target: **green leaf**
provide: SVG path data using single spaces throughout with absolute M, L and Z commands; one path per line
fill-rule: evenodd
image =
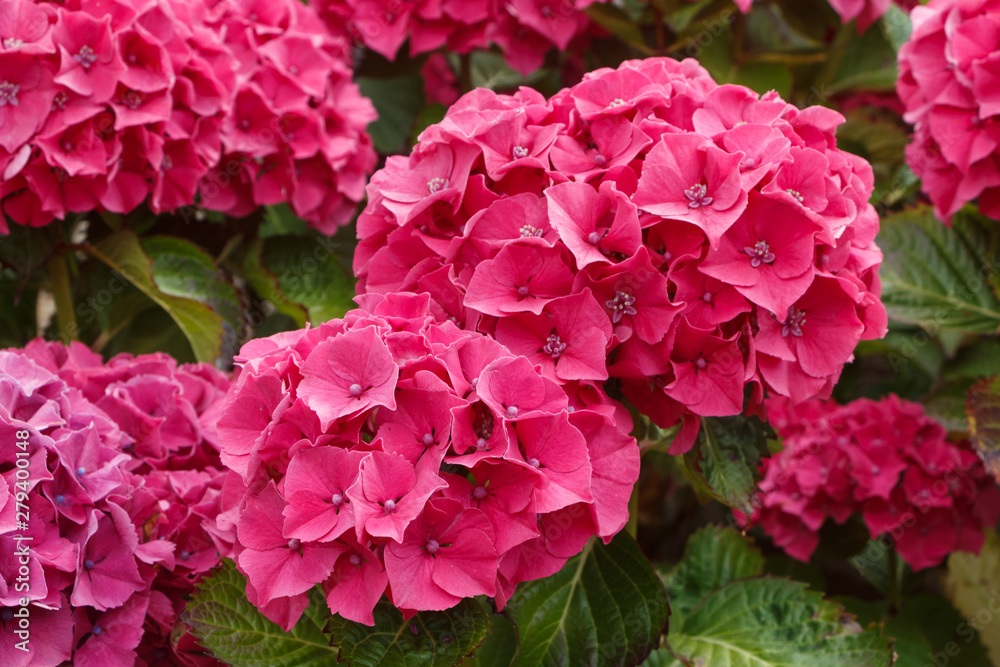
M 470 76 L 472 86 L 496 90 L 506 90 L 515 89 L 521 85 L 530 86 L 545 77 L 545 71 L 540 69 L 527 76 L 523 76 L 512 68 L 501 54 L 490 51 L 474 51 L 470 56 Z
M 965 552 L 955 552 L 948 556 L 948 573 L 944 583 L 945 592 L 956 608 L 968 621 L 968 625 L 980 631 L 980 638 L 986 647 L 993 665 L 1000 664 L 1000 634 L 994 626 L 1000 619 L 1000 535 L 990 528 L 986 536 L 986 541 L 978 555 Z
M 277 310 L 291 318 L 295 323 L 296 328 L 304 327 L 308 318 L 308 311 L 302 304 L 291 301 L 280 289 L 277 277 L 262 265 L 261 258 L 265 242 L 260 239 L 255 239 L 245 246 L 236 251 L 236 255 L 240 272 L 259 297 L 273 304 Z
M 505 615 L 495 614 L 491 617 L 489 633 L 481 645 L 474 651 L 473 655 L 468 657 L 461 663 L 461 667 L 512 667 L 518 654 L 519 643 L 516 628 Z
M 733 581 L 707 596 L 668 637 L 668 651 L 685 665 L 726 665 L 730 667 L 843 667 L 889 667 L 892 663 L 891 641 L 872 628 L 866 630 L 846 616 L 840 606 L 822 599 L 821 594 L 807 590 L 805 584 L 768 577 Z
M 623 531 L 608 546 L 592 539 L 580 554 L 569 560 L 559 572 L 549 577 L 521 585 L 510 602 L 510 612 L 519 632 L 521 644 L 517 667 L 586 665 L 596 667 L 607 665 L 626 666 L 640 664 L 658 644 L 667 624 L 670 611 L 663 584 L 632 538 Z
M 972 216 L 956 215 L 950 228 L 936 220 L 928 207 L 891 216 L 883 220 L 878 242 L 885 256 L 880 272 L 883 285 L 882 299 L 892 319 L 920 326 L 932 333 L 949 330 L 971 333 L 993 333 L 1000 325 L 1000 305 L 989 284 L 992 273 L 992 262 L 981 257 L 981 253 L 990 247 L 989 236 L 984 226 Z
M 738 416 L 721 418 L 703 418 L 696 446 L 685 455 L 685 462 L 690 470 L 701 470 L 710 496 L 749 515 L 753 513 L 752 499 L 757 490 L 757 482 L 760 477 L 758 470 L 759 462 L 767 453 L 767 439 L 764 425 L 756 418 Z
M 980 638 L 980 633 L 945 599 L 936 595 L 919 595 L 904 599 L 899 614 L 886 619 L 885 634 L 896 639 L 894 649 L 899 656 L 896 667 L 928 667 L 932 665 L 957 665 L 961 667 L 992 667 Z M 972 624 L 979 623 L 974 618 Z
M 336 663 L 336 649 L 330 647 L 329 637 L 322 631 L 330 614 L 320 593 L 315 588 L 310 594 L 310 604 L 291 632 L 285 632 L 277 625 L 262 615 L 257 608 L 248 601 L 245 590 L 246 580 L 236 569 L 233 561 L 226 559 L 220 567 L 199 584 L 182 617 L 200 643 L 219 660 L 235 667 L 307 667 L 311 665 L 330 665 Z
M 692 535 L 686 544 L 681 562 L 664 578 L 671 603 L 672 618 L 674 625 L 679 625 L 684 617 L 704 598 L 712 592 L 733 581 L 759 576 L 764 572 L 765 561 L 761 554 L 749 541 L 733 530 L 715 526 L 706 526 Z
M 152 262 L 152 276 L 160 291 L 170 296 L 181 297 L 204 303 L 222 317 L 231 341 L 235 344 L 235 333 L 242 321 L 242 310 L 238 294 L 233 286 L 221 273 L 211 256 L 184 239 L 166 236 L 143 237 L 140 242 L 142 248 Z M 224 350 L 222 354 L 233 354 L 235 350 Z
M 467 599 L 451 609 L 441 612 L 422 612 L 405 621 L 401 612 L 384 599 L 374 609 L 375 627 L 370 627 L 344 619 L 338 615 L 332 616 L 325 627 L 332 643 L 339 646 L 339 660 L 355 667 L 447 667 L 458 664 L 481 643 L 489 630 L 491 614 L 485 602 L 479 599 Z
M 976 382 L 969 390 L 966 401 L 966 408 L 972 443 L 987 469 L 1000 484 L 1000 375 Z
M 87 252 L 121 275 L 167 312 L 185 335 L 197 360 L 212 363 L 219 357 L 224 335 L 223 318 L 206 304 L 190 298 L 168 294 L 161 290 L 153 276 L 153 261 L 144 251 L 139 239 L 133 232 L 124 229 L 113 233 L 94 246 L 87 246 Z
M 424 81 L 417 69 L 399 74 L 382 77 L 360 76 L 356 78 L 362 94 L 372 100 L 378 114 L 378 119 L 369 124 L 368 130 L 377 151 L 383 154 L 394 154 L 406 152 L 412 128 L 420 111 L 425 106 L 424 93 Z
M 880 20 L 879 24 L 886 39 L 893 49 L 898 52 L 902 45 L 908 41 L 912 32 L 912 23 L 908 13 L 903 9 L 894 3 L 890 3 L 888 8 Z
M 267 239 L 260 252 L 259 267 L 267 273 L 261 273 L 252 266 L 248 274 L 255 288 L 260 284 L 263 291 L 258 292 L 262 297 L 271 299 L 282 312 L 294 317 L 294 305 L 305 309 L 309 322 L 317 324 L 340 317 L 355 306 L 352 300 L 355 294 L 354 279 L 345 272 L 333 250 L 331 238 L 323 237 L 284 236 Z
M 858 89 L 894 91 L 898 68 L 896 53 L 880 30 L 868 30 L 859 36 L 852 28 L 851 33 L 841 55 L 840 65 L 828 91 L 832 93 Z
M 258 232 L 259 238 L 267 238 L 286 235 L 305 235 L 308 229 L 308 223 L 296 215 L 287 203 L 264 207 L 264 221 Z
M 588 7 L 585 11 L 589 18 L 597 24 L 619 39 L 647 55 L 652 55 L 652 52 L 646 44 L 643 34 L 638 24 L 632 20 L 624 11 L 613 5 L 603 4 L 596 4 Z

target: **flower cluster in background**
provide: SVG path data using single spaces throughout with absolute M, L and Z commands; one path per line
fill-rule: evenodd
M 395 59 L 404 43 L 408 40 L 410 55 L 417 55 L 444 48 L 451 52 L 463 54 L 495 44 L 499 46 L 511 67 L 526 75 L 541 67 L 548 52 L 553 49 L 566 51 L 572 42 L 585 38 L 592 24 L 582 10 L 596 0 L 513 0 L 503 3 L 492 0 L 417 0 L 413 2 L 394 0 L 310 0 L 309 4 L 317 9 L 335 34 L 350 34 L 360 43 L 391 60 Z
M 232 549 L 215 527 L 225 475 L 216 450 L 214 425 L 230 380 L 205 364 L 179 366 L 168 355 L 119 356 L 106 363 L 78 342 L 70 347 L 35 340 L 23 350 L 0 351 L 0 436 L 5 444 L 0 450 L 0 664 L 54 666 L 69 661 L 81 667 L 131 666 L 140 655 L 146 664 L 218 665 L 203 654 L 189 635 L 176 632 L 178 617 L 197 580 Z M 30 653 L 15 649 L 15 611 L 22 596 L 30 600 Z M 21 564 L 16 554 L 19 534 L 31 537 L 26 591 L 13 586 Z M 27 441 L 28 477 L 18 484 L 15 441 Z M 27 520 L 15 520 L 18 501 L 28 504 Z
M 948 441 L 944 427 L 926 415 L 921 405 L 891 396 L 878 402 L 862 398 L 845 405 L 814 400 L 794 406 L 784 398 L 767 402 L 769 420 L 783 440 L 784 450 L 764 462 L 764 479 L 760 484 L 760 504 L 750 521 L 761 526 L 787 554 L 806 562 L 818 544 L 820 528 L 829 517 L 842 524 L 855 512 L 860 513 L 873 538 L 889 534 L 900 556 L 916 570 L 938 565 L 951 551 L 979 552 L 984 540 L 984 528 L 994 526 L 1000 518 L 1000 491 L 967 441 Z
M 0 7 L 0 207 L 19 224 L 39 226 L 69 213 L 100 209 L 125 214 L 146 201 L 155 213 L 194 205 L 240 218 L 261 205 L 289 202 L 297 214 L 322 231 L 330 233 L 350 220 L 376 158 L 365 128 L 376 114 L 351 79 L 346 39 L 331 36 L 314 11 L 294 0 L 238 3 L 193 3 L 174 0 L 151 4 L 128 0 L 103 3 L 71 2 L 65 6 L 22 0 L 3 0 Z
M 762 97 L 742 86 L 719 85 L 693 60 L 649 59 L 587 74 L 583 82 L 548 99 L 526 88 L 512 97 L 478 89 L 458 100 L 442 122 L 425 130 L 411 156 L 392 156 L 368 185 L 369 204 L 358 222 L 359 243 L 354 261 L 359 293 L 428 292 L 435 316 L 490 335 L 571 392 L 590 391 L 609 378 L 619 378 L 625 396 L 660 426 L 669 427 L 685 416 L 735 415 L 762 402 L 764 392 L 800 398 L 828 394 L 859 340 L 882 337 L 887 327 L 877 273 L 882 255 L 874 243 L 879 219 L 869 201 L 874 181 L 869 163 L 836 147 L 835 130 L 844 117 L 822 106 L 799 110 L 770 93 Z M 698 422 L 695 418 L 676 443 L 675 452 L 689 448 Z
M 598 392 L 568 393 L 538 372 L 530 361 L 482 335 L 433 321 L 427 295 L 396 294 L 358 298 L 363 308 L 317 327 L 248 342 L 237 359 L 242 368 L 218 423 L 222 459 L 232 470 L 219 524 L 235 532 L 235 562 L 248 579 L 247 594 L 266 616 L 290 629 L 307 605 L 307 591 L 321 583 L 331 612 L 370 626 L 373 608 L 386 590 L 394 606 L 407 611 L 447 609 L 467 597 L 487 594 L 503 606 L 519 582 L 552 575 L 595 534 L 609 541 L 626 523 L 631 489 L 638 476 L 639 455 L 627 410 Z
M 962 3 L 955 0 L 935 0 L 926 6 L 917 7 L 912 11 L 913 30 L 911 39 L 899 50 L 900 72 L 896 89 L 906 108 L 905 119 L 915 126 L 914 140 L 907 149 L 907 160 L 933 203 L 939 218 L 947 220 L 965 204 L 978 198 L 979 210 L 991 218 L 1000 219 L 1000 48 L 1000 32 L 996 29 L 1000 16 L 1000 2 L 989 0 Z

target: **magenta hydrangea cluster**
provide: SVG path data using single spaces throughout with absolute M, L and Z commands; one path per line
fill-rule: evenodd
M 259 206 L 288 201 L 298 215 L 328 233 L 350 220 L 376 159 L 366 127 L 375 117 L 374 109 L 352 81 L 346 39 L 333 37 L 313 10 L 294 0 L 254 0 L 246 2 L 141 2 L 134 0 L 71 0 L 63 4 L 18 0 L 1 0 L 0 17 L 0 208 L 19 224 L 39 226 L 71 213 L 100 209 L 125 214 L 146 201 L 155 213 L 196 205 L 240 218 Z
M 400 294 L 359 296 L 360 309 L 312 329 L 283 333 L 246 343 L 236 360 L 242 369 L 228 396 L 218 428 L 223 460 L 232 470 L 219 524 L 235 533 L 235 562 L 248 579 L 247 596 L 265 615 L 289 629 L 307 606 L 307 591 L 321 583 L 331 612 L 371 626 L 376 604 L 385 592 L 394 606 L 407 612 L 447 609 L 468 597 L 490 595 L 502 608 L 519 582 L 545 577 L 559 570 L 595 534 L 608 542 L 627 522 L 629 498 L 639 470 L 639 455 L 628 411 L 599 392 L 568 392 L 538 372 L 532 362 L 483 335 L 433 320 L 428 295 Z
M 215 529 L 225 475 L 215 445 L 214 423 L 230 382 L 222 373 L 203 365 L 180 365 L 165 355 L 117 356 L 107 364 L 78 342 L 69 347 L 37 340 L 22 350 L 0 351 L 0 436 L 5 444 L 0 450 L 0 665 L 51 667 L 69 662 L 80 667 L 128 667 L 141 658 L 146 665 L 211 665 L 191 636 L 178 631 L 178 618 L 197 580 L 232 550 L 224 535 Z
M 1000 61 L 1000 3 L 996 0 L 934 0 L 925 6 L 915 8 L 912 13 L 913 30 L 911 39 L 899 49 L 899 77 L 897 91 L 906 108 L 905 119 L 914 125 L 914 137 L 907 149 L 907 161 L 922 183 L 923 190 L 931 198 L 940 219 L 947 220 L 967 203 L 977 199 L 982 213 L 1000 221 Z
M 952 551 L 980 552 L 986 529 L 1000 521 L 1000 491 L 967 441 L 949 441 L 944 427 L 926 415 L 921 405 L 892 396 L 880 401 L 860 399 L 845 405 L 815 400 L 795 405 L 786 399 L 770 400 L 767 405 L 769 420 L 783 440 L 784 450 L 765 460 L 758 507 L 750 521 L 759 525 L 791 556 L 807 562 L 819 542 L 818 531 L 828 518 L 842 524 L 855 513 L 860 513 L 873 538 L 888 535 L 900 556 L 916 570 L 936 566 Z
M 410 55 L 417 55 L 445 48 L 450 52 L 463 54 L 495 44 L 499 46 L 511 67 L 526 75 L 541 67 L 548 52 L 557 48 L 563 52 L 575 41 L 585 38 L 592 26 L 591 21 L 582 10 L 592 4 L 606 0 L 512 0 L 505 2 L 490 0 L 414 0 L 403 2 L 396 0 L 309 0 L 335 33 L 351 35 L 355 40 L 391 60 L 395 59 L 404 43 L 408 40 Z
M 440 123 L 427 128 L 411 155 L 390 157 L 368 186 L 369 203 L 358 222 L 359 243 L 354 261 L 359 293 L 429 292 L 435 316 L 484 333 L 541 367 L 544 375 L 572 392 L 592 390 L 611 377 L 619 381 L 625 396 L 662 427 L 674 425 L 683 417 L 735 415 L 761 403 L 765 392 L 802 399 L 829 392 L 859 340 L 883 336 L 887 323 L 877 271 L 883 256 L 875 244 L 879 218 L 869 202 L 874 180 L 869 163 L 836 147 L 835 130 L 844 117 L 825 107 L 798 110 L 772 93 L 761 96 L 742 86 L 716 84 L 695 61 L 652 58 L 596 71 L 549 100 L 526 88 L 511 97 L 477 89 L 459 100 Z M 674 451 L 690 448 L 699 420 L 687 419 Z

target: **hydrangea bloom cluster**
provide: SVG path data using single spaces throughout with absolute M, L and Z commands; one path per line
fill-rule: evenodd
M 401 47 L 408 39 L 411 56 L 445 48 L 451 52 L 463 54 L 495 44 L 500 47 L 511 67 L 526 75 L 541 67 L 547 53 L 555 47 L 564 52 L 573 41 L 583 38 L 591 27 L 590 19 L 581 11 L 592 4 L 608 0 L 511 0 L 503 3 L 490 0 L 419 0 L 404 2 L 396 0 L 310 0 L 309 4 L 317 9 L 327 22 L 332 32 L 352 35 L 367 47 L 391 60 L 395 59 Z
M 431 293 L 434 315 L 495 337 L 503 346 L 541 366 L 544 375 L 575 393 L 616 377 L 630 400 L 662 427 L 672 426 L 685 414 L 702 417 L 742 413 L 748 389 L 750 405 L 760 405 L 765 391 L 801 399 L 828 393 L 859 339 L 882 337 L 887 326 L 877 273 L 882 255 L 874 243 L 879 219 L 869 202 L 874 178 L 867 162 L 836 147 L 835 129 L 844 117 L 827 108 L 796 109 L 771 93 L 761 97 L 743 86 L 717 85 L 694 60 L 647 59 L 593 72 L 549 100 L 526 88 L 511 97 L 477 89 L 457 101 L 442 122 L 425 130 L 411 156 L 392 156 L 368 185 L 369 204 L 358 222 L 359 241 L 354 266 L 360 293 L 410 291 Z M 697 431 L 697 419 L 692 419 L 674 446 L 684 451 Z
M 947 441 L 945 428 L 925 414 L 921 405 L 892 397 L 879 401 L 860 399 L 844 405 L 814 400 L 794 406 L 784 398 L 767 402 L 770 421 L 784 441 L 784 450 L 764 462 L 764 479 L 760 484 L 760 505 L 752 517 L 789 555 L 806 562 L 818 544 L 818 531 L 828 517 L 841 524 L 858 511 L 874 538 L 884 534 L 890 535 L 900 556 L 916 570 L 939 565 L 947 554 L 957 550 L 979 552 L 984 539 L 984 528 L 995 525 L 1000 517 L 1000 491 L 968 443 Z
M 236 358 L 242 369 L 227 398 L 218 428 L 223 460 L 232 470 L 218 523 L 235 534 L 235 561 L 248 578 L 247 596 L 263 613 L 287 629 L 294 625 L 307 604 L 307 591 L 321 583 L 331 612 L 361 623 L 373 624 L 373 608 L 384 593 L 404 612 L 447 609 L 467 597 L 487 594 L 503 606 L 519 582 L 552 575 L 595 534 L 608 541 L 626 524 L 630 492 L 638 476 L 639 454 L 627 410 L 598 392 L 569 393 L 537 371 L 532 361 L 479 334 L 433 320 L 428 295 L 400 294 L 359 296 L 361 308 L 320 326 L 248 342 Z
M 63 5 L 25 0 L 1 0 L 0 9 L 0 202 L 4 213 L 21 224 L 40 226 L 69 213 L 101 209 L 125 214 L 146 201 L 155 213 L 194 205 L 242 217 L 260 205 L 289 202 L 297 214 L 321 230 L 330 231 L 350 219 L 376 158 L 365 128 L 376 114 L 351 80 L 346 39 L 332 37 L 314 11 L 295 1 L 211 2 L 112 0 L 105 2 L 70 1 Z
M 0 665 L 55 666 L 67 661 L 82 667 L 130 666 L 141 656 L 147 665 L 216 665 L 203 657 L 191 636 L 170 636 L 196 581 L 232 549 L 215 527 L 225 475 L 214 447 L 214 422 L 229 382 L 222 374 L 204 365 L 180 366 L 166 355 L 119 356 L 107 364 L 79 343 L 69 347 L 35 340 L 22 351 L 0 351 L 0 435 L 8 445 L 0 449 Z M 29 652 L 17 649 L 20 609 L 28 609 L 30 630 Z
M 896 88 L 907 110 L 904 118 L 914 126 L 914 140 L 907 149 L 907 162 L 921 179 L 924 192 L 930 197 L 940 218 L 946 220 L 968 202 L 978 199 L 981 213 L 1000 220 L 1000 160 L 997 156 L 1000 145 L 1000 32 L 996 27 L 1000 17 L 1000 3 L 995 0 L 964 2 L 953 0 L 935 0 L 927 5 L 915 8 L 912 13 L 913 30 L 911 38 L 899 51 L 900 73 Z

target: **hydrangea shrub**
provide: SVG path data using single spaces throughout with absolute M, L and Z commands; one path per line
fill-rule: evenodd
M 294 0 L 238 3 L 142 2 L 69 2 L 64 5 L 30 0 L 4 0 L 0 27 L 0 204 L 5 215 L 22 225 L 43 226 L 53 219 L 97 209 L 126 214 L 146 201 L 154 213 L 198 206 L 242 218 L 260 206 L 285 202 L 316 228 L 329 233 L 349 221 L 376 159 L 365 127 L 376 117 L 372 106 L 352 81 L 347 42 L 330 34 L 313 10 Z
M 392 156 L 369 184 L 369 203 L 358 223 L 359 244 L 354 260 L 359 292 L 379 294 L 403 290 L 429 292 L 435 317 L 493 335 L 500 344 L 540 365 L 547 377 L 573 391 L 619 379 L 625 396 L 662 427 L 672 426 L 684 415 L 717 416 L 742 414 L 747 392 L 751 409 L 768 393 L 799 398 L 828 394 L 859 340 L 881 337 L 887 329 L 877 272 L 882 256 L 874 241 L 879 219 L 870 203 L 872 172 L 867 162 L 835 147 L 839 113 L 819 106 L 799 111 L 773 94 L 761 96 L 742 86 L 717 85 L 694 60 L 648 59 L 589 73 L 583 81 L 548 100 L 526 88 L 511 96 L 476 90 L 452 105 L 443 121 L 425 130 L 411 156 Z M 680 452 L 690 446 L 690 434 L 677 442 Z
M 978 200 L 980 212 L 994 219 L 1000 219 L 1000 168 L 996 156 L 1000 134 L 997 129 L 1000 122 L 1000 40 L 995 27 L 1000 14 L 1000 4 L 989 1 L 963 2 L 952 0 L 935 0 L 916 8 L 912 12 L 913 36 L 899 51 L 899 78 L 896 90 L 906 109 L 905 119 L 914 126 L 913 141 L 907 149 L 907 161 L 922 182 L 923 191 L 929 196 L 939 217 L 946 221 L 968 202 Z
M 180 365 L 165 355 L 118 356 L 107 363 L 79 343 L 69 347 L 36 340 L 22 350 L 0 350 L 0 433 L 4 441 L 0 463 L 0 663 L 12 666 L 55 666 L 68 661 L 83 667 L 130 666 L 140 658 L 147 664 L 213 665 L 191 636 L 180 632 L 178 618 L 196 583 L 232 549 L 216 525 L 225 474 L 217 451 L 215 425 L 230 380 L 206 365 Z M 16 646 L 25 638 L 15 634 L 23 608 L 30 610 L 30 639 L 25 652 Z M 18 554 L 26 550 L 28 576 L 16 584 L 24 560 Z M 16 464 L 21 457 L 29 462 L 27 468 Z M 26 520 L 15 513 L 27 507 Z
M 984 530 L 1000 522 L 1000 491 L 967 441 L 949 441 L 944 427 L 926 415 L 922 405 L 892 396 L 880 401 L 859 399 L 845 405 L 814 400 L 796 405 L 784 398 L 767 402 L 769 420 L 783 440 L 783 451 L 765 460 L 759 507 L 749 520 L 761 526 L 787 554 L 807 562 L 819 542 L 819 529 L 828 518 L 842 524 L 855 513 L 860 513 L 873 538 L 888 535 L 897 552 L 915 571 L 938 565 L 953 551 L 979 552 L 985 539 Z
M 241 371 L 228 396 L 218 428 L 223 461 L 231 470 L 219 526 L 232 526 L 236 564 L 247 577 L 247 594 L 266 616 L 287 629 L 295 624 L 308 602 L 306 591 L 321 584 L 331 611 L 359 623 L 374 624 L 372 610 L 384 593 L 404 612 L 448 609 L 463 599 L 484 594 L 503 606 L 519 583 L 555 574 L 595 534 L 607 542 L 627 523 L 629 495 L 638 475 L 639 457 L 627 410 L 598 392 L 569 392 L 536 370 L 531 361 L 483 335 L 433 321 L 429 296 L 400 293 L 359 298 L 363 308 L 315 328 L 284 333 L 245 344 L 238 358 Z

